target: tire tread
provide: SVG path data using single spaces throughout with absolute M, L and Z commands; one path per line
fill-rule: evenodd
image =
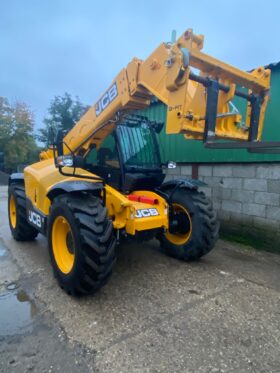
M 56 198 L 51 209 L 51 214 L 57 206 L 65 203 L 73 215 L 79 231 L 81 256 L 83 259 L 75 279 L 70 285 L 63 282 L 63 279 L 55 268 L 55 274 L 58 280 L 67 293 L 80 296 L 94 293 L 100 289 L 108 280 L 112 272 L 115 261 L 115 245 L 116 241 L 113 232 L 113 226 L 111 221 L 107 216 L 107 210 L 98 198 L 90 195 L 61 195 Z
M 196 260 L 210 252 L 214 248 L 215 244 L 219 237 L 219 223 L 217 220 L 216 213 L 213 208 L 211 200 L 206 197 L 204 193 L 193 190 L 179 189 L 175 194 L 174 198 L 179 198 L 180 201 L 185 199 L 189 201 L 193 208 L 193 216 L 190 217 L 194 219 L 195 215 L 199 222 L 199 226 L 193 227 L 194 231 L 189 241 L 183 245 L 179 245 L 177 246 L 168 241 L 168 240 L 163 234 L 160 238 L 161 245 L 168 255 L 184 260 Z
M 39 232 L 28 223 L 26 215 L 26 197 L 25 192 L 24 185 L 20 183 L 14 183 L 9 186 L 9 197 L 13 194 L 16 202 L 17 216 L 17 225 L 14 229 L 10 224 L 11 231 L 13 236 L 16 241 L 30 241 L 34 240 L 37 236 Z

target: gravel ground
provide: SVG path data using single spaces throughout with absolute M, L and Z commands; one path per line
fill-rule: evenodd
M 59 287 L 53 277 L 48 255 L 46 239 L 42 236 L 30 243 L 15 242 L 10 235 L 7 219 L 7 198 L 6 187 L 0 187 L 0 372 L 7 372 L 221 372 L 280 372 L 280 256 L 258 251 L 220 240 L 213 251 L 201 261 L 194 263 L 185 263 L 166 257 L 159 249 L 157 241 L 122 245 L 117 250 L 118 261 L 110 283 L 94 296 L 78 299 L 67 296 Z

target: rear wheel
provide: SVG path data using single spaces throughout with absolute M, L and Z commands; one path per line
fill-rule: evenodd
M 57 197 L 52 205 L 48 230 L 48 236 L 49 250 L 55 276 L 61 286 L 68 294 L 75 295 L 80 295 L 94 293 L 104 285 L 111 275 L 115 259 L 115 240 L 112 223 L 107 216 L 107 211 L 98 198 L 90 195 L 62 195 Z
M 169 230 L 160 236 L 161 245 L 167 254 L 176 258 L 184 260 L 195 260 L 205 255 L 212 250 L 219 236 L 219 224 L 216 218 L 216 214 L 213 209 L 211 201 L 201 192 L 194 190 L 178 189 L 172 198 L 172 207 L 169 224 Z
M 30 225 L 29 225 L 26 214 L 26 198 L 23 184 L 16 183 L 9 186 L 8 195 L 8 209 L 9 223 L 12 235 L 15 240 L 20 241 L 25 241 L 34 240 L 38 234 L 38 231 Z

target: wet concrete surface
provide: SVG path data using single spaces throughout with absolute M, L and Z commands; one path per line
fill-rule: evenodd
M 2 253 L 0 257 L 0 372 L 13 372 L 17 373 L 28 372 L 90 372 L 94 359 L 94 354 L 85 347 L 78 343 L 73 343 L 69 344 L 64 329 L 55 320 L 54 315 L 49 312 L 45 304 L 36 298 L 35 291 L 40 280 L 37 275 L 22 271 L 13 259 L 9 249 L 4 246 L 2 238 L 0 241 L 0 252 Z
M 0 294 L 0 336 L 5 336 L 12 335 L 23 334 L 32 330 L 32 321 L 36 313 L 36 307 L 33 301 L 32 301 L 24 290 L 13 292 L 9 289 L 12 287 L 7 287 L 8 292 Z
M 166 257 L 159 249 L 157 242 L 123 245 L 117 249 L 117 264 L 111 280 L 96 296 L 77 299 L 67 296 L 58 286 L 52 275 L 45 237 L 40 236 L 32 243 L 20 243 L 12 240 L 7 221 L 6 194 L 4 189 L 0 190 L 0 298 L 0 372 L 47 371 L 92 372 L 280 372 L 280 256 L 258 251 L 223 241 L 219 241 L 216 248 L 201 261 L 194 263 L 185 263 Z M 17 311 L 20 315 L 9 331 L 8 322 L 1 329 L 3 313 L 9 312 L 8 320 L 14 319 Z M 17 284 L 13 290 L 8 290 L 9 284 Z

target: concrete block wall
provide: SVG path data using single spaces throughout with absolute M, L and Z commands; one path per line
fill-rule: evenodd
M 224 232 L 254 239 L 271 249 L 280 250 L 280 163 L 263 163 L 261 164 L 211 164 L 194 166 L 181 164 L 175 169 L 168 170 L 166 180 L 184 176 L 192 177 L 193 171 L 193 167 L 198 167 L 196 171 L 198 178 L 208 184 L 207 187 L 201 188 L 207 196 L 212 199 L 214 208 L 216 209 Z

